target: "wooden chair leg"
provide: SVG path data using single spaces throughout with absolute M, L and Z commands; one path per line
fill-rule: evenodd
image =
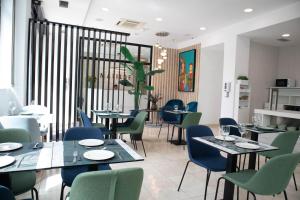
M 146 153 L 145 148 L 143 142 L 143 140 L 141 140 L 142 145 L 144 152 L 146 158 Z

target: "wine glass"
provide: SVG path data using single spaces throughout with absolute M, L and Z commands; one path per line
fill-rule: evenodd
M 229 134 L 230 130 L 230 127 L 228 126 L 222 126 L 222 131 L 223 139 L 226 140 L 226 138 Z
M 117 112 L 119 112 L 119 106 L 120 105 L 116 104 L 114 110 Z
M 9 101 L 9 115 L 15 115 L 16 113 L 17 107 L 16 106 L 16 102 L 14 101 Z

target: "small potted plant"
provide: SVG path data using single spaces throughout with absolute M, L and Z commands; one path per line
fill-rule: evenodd
M 152 110 L 156 110 L 158 109 L 157 102 L 161 99 L 163 98 L 159 95 L 161 94 L 153 94 L 149 93 L 148 97 L 148 101 L 152 103 L 151 106 L 150 110 L 151 109 Z
M 88 88 L 92 88 L 94 82 L 94 85 L 95 85 L 97 79 L 94 75 L 94 77 L 92 76 L 88 76 Z M 94 86 L 94 87 L 95 87 L 96 86 Z

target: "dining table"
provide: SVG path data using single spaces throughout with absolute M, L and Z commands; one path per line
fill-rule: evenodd
M 279 129 L 270 127 L 260 126 L 255 125 L 251 124 L 246 124 L 248 125 L 242 124 L 238 125 L 245 131 L 250 133 L 250 139 L 253 141 L 258 141 L 259 137 L 259 135 L 266 134 L 270 134 L 275 133 L 279 134 L 280 133 L 286 132 L 286 130 Z M 250 153 L 249 158 L 249 162 L 248 164 L 251 169 L 255 169 L 256 153 Z M 238 129 L 238 126 L 234 126 L 237 127 Z
M 221 140 L 220 138 L 213 136 L 198 137 L 194 137 L 193 139 L 199 142 L 203 143 L 207 145 L 215 148 L 227 154 L 226 174 L 227 173 L 229 173 L 236 172 L 237 168 L 237 156 L 243 154 L 255 154 L 259 152 L 270 151 L 276 150 L 279 148 L 265 144 L 245 138 L 240 137 L 232 135 L 226 137 L 231 137 L 230 141 Z M 226 180 L 225 183 L 223 196 L 223 200 L 233 200 L 234 196 L 234 184 Z M 253 169 L 255 168 L 255 160 L 251 160 L 251 162 L 254 162 L 253 164 L 249 165 L 249 169 Z M 245 144 L 246 142 L 246 146 L 242 147 L 241 148 L 241 144 Z M 252 147 L 252 148 L 248 147 L 247 149 L 247 144 Z M 257 147 L 253 149 L 253 146 Z
M 122 119 L 135 118 L 128 113 L 120 112 L 121 111 L 105 110 L 94 110 L 92 111 L 97 117 L 105 119 L 105 124 L 106 128 L 110 130 L 111 132 L 111 137 L 112 139 L 116 139 L 116 125 L 118 121 L 118 119 Z M 112 123 L 111 121 L 111 127 L 109 127 L 109 123 L 111 119 Z
M 9 173 L 15 172 L 32 171 L 44 170 L 67 167 L 87 165 L 91 171 L 96 170 L 98 164 L 110 164 L 141 161 L 145 159 L 137 153 L 130 147 L 120 139 L 108 139 L 103 141 L 103 144 L 99 146 L 85 146 L 80 144 L 80 141 L 69 141 L 47 142 L 43 143 L 39 148 L 35 148 L 35 143 L 21 143 L 23 147 L 12 151 L 0 152 L 0 156 L 10 156 L 15 158 L 15 161 L 9 165 L 0 168 L 0 185 L 4 185 L 10 188 Z M 94 150 L 105 150 L 113 153 L 112 157 L 109 159 L 101 159 L 97 160 L 88 158 L 86 155 Z M 76 152 L 76 155 L 73 153 Z
M 165 110 L 164 112 L 170 113 L 175 115 L 180 116 L 180 120 L 179 123 L 181 124 L 184 118 L 184 115 L 188 114 L 189 112 L 190 114 L 190 111 L 182 110 Z M 186 140 L 185 142 L 182 138 L 182 128 L 178 127 L 178 135 L 177 140 L 172 140 L 171 143 L 175 145 L 186 145 Z

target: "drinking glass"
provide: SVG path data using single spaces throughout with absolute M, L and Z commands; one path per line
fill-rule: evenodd
M 178 105 L 175 105 L 174 107 L 174 111 L 175 109 L 177 112 L 178 108 Z
M 115 111 L 118 112 L 119 112 L 119 105 L 117 103 L 115 106 Z
M 224 140 L 226 140 L 226 136 L 228 136 L 230 131 L 230 127 L 228 126 L 222 126 L 222 133 Z

